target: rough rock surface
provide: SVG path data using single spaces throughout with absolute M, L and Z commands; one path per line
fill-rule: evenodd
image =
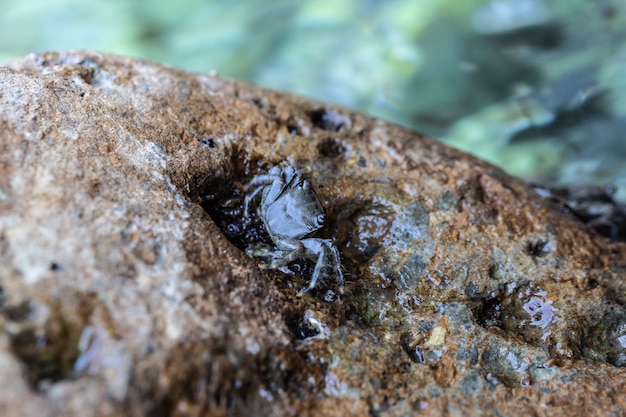
M 519 181 L 489 165 L 408 130 L 335 107 L 209 75 L 190 74 L 148 62 L 88 52 L 35 54 L 0 67 L 0 415 L 249 415 L 459 415 L 626 415 L 626 245 L 599 237 Z M 313 266 L 301 260 L 294 265 L 295 275 L 265 269 L 243 252 L 252 242 L 269 242 L 258 219 L 241 215 L 245 183 L 284 160 L 296 166 L 310 179 L 327 212 L 328 222 L 321 235 L 336 238 L 347 280 L 345 295 L 339 295 L 331 278 L 300 298 L 296 293 L 306 285 Z

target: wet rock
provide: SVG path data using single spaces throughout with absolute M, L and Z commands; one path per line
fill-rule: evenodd
M 0 415 L 413 415 L 557 415 L 618 415 L 625 409 L 626 371 L 626 245 L 596 234 L 571 214 L 560 210 L 527 185 L 489 165 L 408 130 L 340 108 L 207 75 L 190 74 L 144 61 L 86 52 L 35 54 L 0 67 L 0 387 Z M 346 279 L 343 296 L 330 278 L 302 297 L 297 295 L 310 279 L 313 263 L 299 258 L 282 271 L 270 270 L 244 254 L 250 245 L 272 244 L 257 214 L 243 215 L 244 184 L 279 163 L 293 164 L 309 179 L 326 212 L 326 225 L 318 237 L 336 238 Z

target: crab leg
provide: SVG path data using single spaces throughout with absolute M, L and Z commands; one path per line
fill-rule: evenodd
M 333 240 L 329 239 L 324 241 L 332 257 L 332 261 L 331 263 L 340 294 L 344 294 L 344 289 L 345 281 L 344 283 L 343 273 L 341 269 L 340 257 L 338 249 Z
M 256 186 L 253 192 L 246 196 L 244 200 L 244 216 L 249 218 L 249 204 L 260 192 L 265 190 L 268 185 L 272 186 L 268 192 L 268 197 L 275 199 L 282 193 L 285 188 L 285 185 L 281 176 L 273 174 L 268 174 L 266 175 L 260 175 L 252 179 L 246 186 L 247 189 Z
M 317 257 L 315 268 L 310 282 L 307 288 L 300 292 L 300 296 L 315 287 L 323 272 L 324 268 L 329 266 L 332 267 L 338 285 L 339 293 L 343 295 L 344 287 L 344 281 L 342 272 L 340 266 L 339 254 L 334 243 L 331 239 L 320 239 L 311 238 L 301 240 L 306 250 L 305 256 L 313 260 Z
M 314 288 L 320 276 L 321 271 L 326 263 L 326 249 L 323 244 L 318 248 L 320 249 L 318 258 L 317 259 L 314 271 L 310 282 L 308 287 L 300 291 L 297 295 L 302 295 L 307 292 Z
M 279 251 L 275 253 L 282 255 L 280 258 L 274 257 L 271 264 L 271 269 L 276 269 L 282 266 L 288 265 L 290 263 L 302 257 L 305 252 L 306 254 L 305 246 L 303 245 L 303 241 L 296 239 L 292 239 L 282 236 L 278 235 L 281 243 L 279 247 Z
M 249 216 L 249 205 L 250 201 L 254 200 L 257 196 L 263 189 L 263 185 L 260 185 L 251 193 L 246 196 L 244 200 L 244 215 L 247 219 Z

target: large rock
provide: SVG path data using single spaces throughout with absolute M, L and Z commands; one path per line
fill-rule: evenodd
M 208 75 L 191 74 L 144 61 L 87 52 L 35 54 L 0 67 L 0 415 L 343 415 L 625 415 L 626 404 L 626 246 L 595 235 L 537 195 L 533 189 L 489 165 L 410 131 L 332 106 Z M 329 217 L 321 236 L 336 238 L 347 283 L 342 296 L 331 278 L 299 297 L 312 271 L 312 264 L 298 260 L 295 275 L 264 269 L 243 251 L 254 242 L 270 243 L 257 216 L 243 217 L 244 185 L 253 177 L 286 160 L 310 179 Z

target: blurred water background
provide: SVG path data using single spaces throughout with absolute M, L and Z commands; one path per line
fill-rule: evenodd
M 42 50 L 91 49 L 123 55 L 141 57 L 198 72 L 217 70 L 218 74 L 351 107 L 377 117 L 402 124 L 472 153 L 530 181 L 556 185 L 618 185 L 618 200 L 626 200 L 626 0 L 379 0 L 182 0 L 177 2 L 160 0 L 57 0 L 0 0 L 0 62 Z

